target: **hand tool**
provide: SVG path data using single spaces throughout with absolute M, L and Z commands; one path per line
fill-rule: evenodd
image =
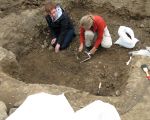
M 101 83 L 100 81 L 98 88 L 98 90 L 97 95 L 101 95 L 100 94 Z
M 146 74 L 147 79 L 150 80 L 150 76 L 148 72 L 148 66 L 146 64 L 142 64 L 141 67 L 142 69 Z
M 80 62 L 81 63 L 85 62 L 91 59 L 91 53 L 86 51 L 84 52 L 88 57 Z
M 130 57 L 128 61 L 127 60 L 126 65 L 130 65 L 128 64 L 130 63 L 132 59 L 132 55 L 130 55 Z

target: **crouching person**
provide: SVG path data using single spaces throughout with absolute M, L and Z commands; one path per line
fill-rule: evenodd
M 67 48 L 71 42 L 74 37 L 75 37 L 75 33 L 73 25 L 69 17 L 60 6 L 60 5 L 50 2 L 48 2 L 45 6 L 45 10 L 47 14 L 46 17 L 46 18 L 50 31 L 52 37 L 51 44 L 55 49 L 55 51 L 56 53 L 63 49 Z
M 80 53 L 83 49 L 85 45 L 86 50 L 89 51 L 90 54 L 94 54 L 95 53 L 97 49 L 100 45 L 105 48 L 110 48 L 112 45 L 112 40 L 110 34 L 108 30 L 105 22 L 101 16 L 93 15 L 85 15 L 87 16 L 83 16 L 80 21 L 80 44 L 79 51 Z

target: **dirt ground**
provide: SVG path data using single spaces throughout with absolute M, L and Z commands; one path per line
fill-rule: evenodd
M 118 37 L 117 31 L 120 25 L 130 26 L 135 31 L 135 35 L 140 41 L 134 49 L 128 49 L 124 48 L 114 45 L 109 49 L 100 48 L 94 57 L 89 61 L 85 63 L 80 64 L 79 60 L 77 60 L 77 51 L 79 44 L 78 30 L 78 26 L 76 26 L 77 36 L 74 40 L 69 49 L 63 51 L 56 55 L 53 50 L 46 49 L 42 49 L 41 46 L 44 40 L 50 41 L 50 37 L 46 35 L 44 31 L 42 31 L 43 27 L 44 26 L 40 26 L 40 33 L 38 37 L 34 43 L 33 43 L 35 48 L 29 53 L 24 55 L 19 58 L 19 62 L 21 69 L 19 75 L 19 79 L 25 82 L 30 83 L 37 83 L 52 84 L 63 85 L 75 88 L 80 90 L 89 92 L 92 94 L 96 95 L 100 81 L 102 84 L 100 95 L 108 95 L 115 96 L 117 91 L 123 91 L 126 84 L 126 80 L 128 76 L 129 67 L 125 65 L 129 58 L 128 52 L 132 50 L 136 50 L 142 48 L 146 45 L 150 44 L 147 37 L 150 34 L 146 32 L 140 27 L 142 20 L 136 20 L 128 18 L 121 16 L 114 15 L 114 13 L 109 14 L 109 10 L 105 12 L 100 9 L 96 10 L 91 9 L 88 12 L 86 8 L 73 8 L 71 11 L 72 18 L 75 22 L 75 26 L 79 24 L 77 23 L 82 16 L 90 12 L 94 14 L 98 14 L 104 17 L 106 21 L 114 42 Z
M 77 36 L 76 36 L 68 49 L 64 50 L 57 54 L 55 54 L 53 49 L 49 50 L 48 47 L 43 49 L 41 46 L 45 40 L 49 42 L 50 38 L 46 33 L 47 24 L 45 20 L 45 24 L 38 24 L 37 27 L 38 35 L 30 37 L 33 33 L 33 31 L 23 32 L 25 38 L 18 42 L 13 44 L 8 42 L 8 43 L 1 45 L 5 48 L 12 51 L 16 54 L 19 65 L 19 71 L 16 73 L 6 70 L 5 72 L 9 74 L 13 77 L 18 79 L 26 83 L 51 84 L 61 85 L 74 88 L 83 91 L 89 92 L 90 94 L 97 95 L 98 88 L 100 81 L 102 85 L 99 95 L 102 96 L 117 96 L 123 94 L 127 83 L 128 76 L 130 75 L 129 71 L 130 67 L 125 64 L 129 59 L 128 51 L 138 50 L 150 45 L 149 39 L 150 35 L 150 20 L 148 16 L 144 17 L 139 15 L 135 17 L 123 10 L 119 12 L 113 10 L 114 8 L 109 5 L 104 6 L 103 8 L 99 7 L 95 8 L 86 6 L 87 7 L 83 7 L 81 3 L 80 5 L 73 5 L 69 8 L 66 9 L 69 13 L 74 23 L 76 30 Z M 100 48 L 92 58 L 92 59 L 84 63 L 80 63 L 80 60 L 77 59 L 77 50 L 79 46 L 79 30 L 78 22 L 82 16 L 89 13 L 97 14 L 102 16 L 106 21 L 109 30 L 111 35 L 114 43 L 118 38 L 118 33 L 117 33 L 119 26 L 123 25 L 132 28 L 135 34 L 136 38 L 140 40 L 136 47 L 132 49 L 127 49 L 113 44 L 113 46 L 109 49 Z M 42 6 L 43 2 L 42 0 L 37 1 L 35 0 L 31 1 L 27 0 L 27 1 L 20 0 L 18 1 L 13 1 L 7 2 L 10 4 L 3 4 L 0 8 L 0 16 L 1 20 L 6 18 L 10 19 L 9 15 L 13 13 L 18 14 L 18 15 L 25 10 L 36 9 Z M 28 39 L 30 42 L 26 43 L 24 42 Z M 15 32 L 21 32 L 16 30 Z
M 25 47 L 29 49 L 27 53 L 27 50 L 21 52 L 17 53 L 19 63 L 21 68 L 18 75 L 15 74 L 16 77 L 22 81 L 29 83 L 37 83 L 52 84 L 63 85 L 75 88 L 80 90 L 89 92 L 92 94 L 96 94 L 98 90 L 98 86 L 101 81 L 102 85 L 100 95 L 109 95 L 114 96 L 118 90 L 123 91 L 126 84 L 126 80 L 128 76 L 128 71 L 129 67 L 125 65 L 129 58 L 128 51 L 140 49 L 150 44 L 148 40 L 149 33 L 146 28 L 143 28 L 142 25 L 147 26 L 149 20 L 148 18 L 142 19 L 144 18 L 131 18 L 130 16 L 126 17 L 126 15 L 120 15 L 110 11 L 111 10 L 106 10 L 109 6 L 109 5 L 102 8 L 97 8 L 97 9 L 85 7 L 75 6 L 68 10 L 76 27 L 76 31 L 77 35 L 69 49 L 63 51 L 56 55 L 53 50 L 44 49 L 40 48 L 44 40 L 50 41 L 50 37 L 46 35 L 44 30 L 47 26 L 39 25 L 39 35 L 32 39 L 33 43 Z M 102 16 L 106 21 L 108 28 L 110 31 L 114 43 L 118 38 L 117 32 L 120 25 L 129 26 L 134 30 L 136 36 L 140 41 L 134 49 L 128 49 L 124 48 L 114 45 L 109 49 L 100 48 L 94 57 L 89 61 L 85 63 L 80 64 L 79 60 L 77 60 L 77 51 L 79 44 L 79 39 L 78 22 L 82 16 L 89 13 L 97 14 Z M 31 9 L 39 7 L 43 3 L 40 1 L 25 1 L 21 2 L 20 0 L 21 4 L 17 3 L 10 7 L 10 9 L 6 9 L 6 5 L 4 8 L 1 8 L 2 13 L 1 14 L 1 18 L 7 16 L 11 11 L 18 13 L 26 9 Z M 9 43 L 5 45 L 4 44 L 4 48 L 11 49 Z M 19 43 L 18 46 L 22 45 L 24 43 Z M 29 36 L 27 32 L 26 36 Z

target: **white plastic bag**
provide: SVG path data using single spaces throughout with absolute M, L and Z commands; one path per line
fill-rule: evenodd
M 142 49 L 137 51 L 135 51 L 130 52 L 128 53 L 134 56 L 139 55 L 143 56 L 147 56 L 150 57 L 150 47 L 146 47 L 146 49 Z
M 117 44 L 126 48 L 134 48 L 136 44 L 139 40 L 134 37 L 134 33 L 132 29 L 128 27 L 124 26 L 120 26 L 118 32 L 118 33 L 120 37 L 119 38 L 114 44 Z

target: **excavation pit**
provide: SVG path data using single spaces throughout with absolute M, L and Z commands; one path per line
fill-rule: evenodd
M 148 57 L 133 57 L 131 62 L 127 67 L 126 63 L 129 59 L 128 52 L 141 49 L 145 49 L 146 46 L 150 46 L 149 38 L 150 36 L 149 1 L 136 0 L 132 2 L 128 0 L 126 1 L 95 1 L 91 0 L 79 1 L 81 4 L 76 3 L 76 0 L 68 1 L 61 0 L 63 7 L 68 11 L 71 16 L 75 26 L 77 35 L 73 42 L 71 44 L 69 48 L 57 54 L 54 53 L 54 50 L 49 50 L 48 47 L 43 49 L 41 46 L 45 40 L 49 41 L 50 37 L 45 33 L 45 29 L 47 26 L 43 13 L 42 8 L 44 1 L 14 0 L 16 1 L 1 1 L 0 12 L 0 25 L 2 29 L 0 29 L 0 54 L 4 52 L 3 57 L 6 59 L 0 59 L 0 100 L 5 102 L 8 109 L 19 107 L 19 106 L 27 96 L 39 92 L 44 92 L 52 94 L 60 94 L 64 93 L 74 110 L 78 110 L 95 100 L 101 100 L 114 105 L 117 109 L 123 119 L 140 119 L 149 118 L 147 112 L 149 109 L 149 84 L 145 76 L 145 73 L 140 69 L 141 64 L 145 64 L 150 65 Z M 87 13 L 91 13 L 100 15 L 105 19 L 113 40 L 113 44 L 118 38 L 118 28 L 122 25 L 127 26 L 133 29 L 136 38 L 140 40 L 134 49 L 128 49 L 114 45 L 109 49 L 100 48 L 90 61 L 80 64 L 80 60 L 77 60 L 77 50 L 79 46 L 79 21 L 81 17 Z M 101 82 L 101 87 L 99 90 L 98 88 Z
M 98 91 L 100 96 L 116 96 L 121 95 L 124 91 L 127 81 L 130 67 L 125 64 L 129 58 L 128 52 L 132 50 L 123 48 L 113 44 L 113 46 L 109 49 L 105 49 L 100 47 L 99 49 L 92 59 L 84 63 L 80 63 L 77 59 L 77 50 L 79 46 L 79 41 L 78 32 L 79 26 L 78 22 L 83 15 L 90 13 L 101 15 L 106 21 L 109 30 L 111 35 L 114 43 L 118 38 L 118 34 L 117 32 L 120 25 L 130 26 L 135 32 L 135 37 L 138 33 L 139 39 L 142 35 L 145 36 L 149 34 L 145 31 L 142 31 L 138 24 L 144 20 L 141 17 L 141 21 L 137 21 L 131 17 L 124 18 L 125 16 L 118 14 L 114 11 L 109 11 L 114 8 L 108 5 L 103 9 L 98 7 L 96 10 L 90 8 L 74 7 L 71 8 L 70 16 L 71 16 L 75 26 L 77 35 L 68 49 L 64 50 L 57 54 L 54 53 L 54 50 L 49 50 L 48 47 L 43 49 L 42 46 L 45 40 L 50 42 L 50 36 L 47 35 L 45 29 L 47 27 L 46 22 L 42 14 L 38 12 L 38 18 L 43 17 L 43 19 L 37 19 L 37 25 L 33 28 L 29 26 L 26 28 L 26 31 L 21 31 L 25 37 L 20 41 L 14 44 L 10 43 L 3 45 L 5 49 L 12 50 L 16 54 L 19 65 L 19 69 L 18 73 L 13 73 L 9 71 L 14 77 L 26 83 L 49 84 L 53 84 L 65 86 L 74 88 L 83 91 L 89 92 L 90 94 L 97 95 Z M 145 45 L 138 42 L 138 44 L 133 50 L 135 50 Z M 38 32 L 34 35 L 32 35 L 32 31 Z M 99 85 L 101 82 L 101 87 L 99 90 Z M 106 10 L 109 6 L 110 10 Z

